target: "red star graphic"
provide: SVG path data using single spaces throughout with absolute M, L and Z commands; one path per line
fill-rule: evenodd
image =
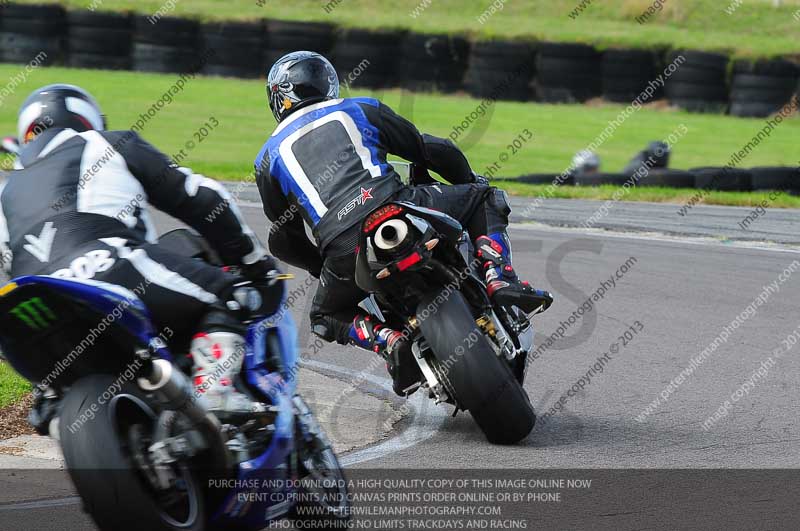
M 369 199 L 373 199 L 371 192 L 373 188 L 368 189 L 364 189 L 362 186 L 361 191 L 361 203 L 363 204 Z

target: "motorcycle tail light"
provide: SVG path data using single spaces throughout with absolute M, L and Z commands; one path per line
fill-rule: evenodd
M 414 265 L 422 260 L 422 256 L 417 252 L 415 252 L 410 255 L 397 262 L 397 267 L 399 271 L 403 271 Z
M 370 233 L 385 221 L 403 213 L 403 208 L 395 204 L 389 204 L 375 211 L 367 217 L 363 225 L 363 229 L 364 233 Z

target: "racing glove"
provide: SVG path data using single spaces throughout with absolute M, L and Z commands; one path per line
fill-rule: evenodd
M 477 184 L 479 184 L 489 186 L 490 184 L 488 179 L 484 176 L 478 174 L 473 171 L 472 172 L 473 182 Z

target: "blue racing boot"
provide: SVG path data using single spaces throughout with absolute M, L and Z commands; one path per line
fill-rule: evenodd
M 528 314 L 540 309 L 542 312 L 548 309 L 553 301 L 551 294 L 546 291 L 535 289 L 526 281 L 520 281 L 511 263 L 511 251 L 507 236 L 503 233 L 494 233 L 488 236 L 481 236 L 475 240 L 475 251 L 476 257 L 482 260 L 488 294 L 491 300 L 502 307 L 516 306 Z
M 406 396 L 404 390 L 419 382 L 422 376 L 416 363 L 412 358 L 411 345 L 401 333 L 386 327 L 380 323 L 375 323 L 370 316 L 357 315 L 354 320 L 349 330 L 348 337 L 351 344 L 379 354 L 386 362 L 387 369 L 393 380 L 393 390 L 400 396 Z

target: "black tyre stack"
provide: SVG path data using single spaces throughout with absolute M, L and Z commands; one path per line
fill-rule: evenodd
M 513 180 L 524 183 L 537 184 L 552 184 L 561 174 L 526 174 Z M 574 184 L 572 177 L 569 177 L 561 182 L 561 184 Z M 496 181 L 501 179 L 492 179 Z
M 728 98 L 728 90 L 726 80 L 726 72 L 729 59 L 726 55 L 705 52 L 691 51 L 676 51 L 668 55 L 667 64 L 676 63 L 677 69 L 665 80 L 665 93 L 671 104 L 693 112 L 709 112 L 720 113 L 726 110 Z M 685 60 L 679 63 L 675 61 L 682 55 Z
M 731 101 L 730 114 L 745 117 L 765 117 L 779 110 L 796 92 L 800 72 L 796 64 L 783 60 L 760 61 L 754 62 L 741 60 L 734 63 L 730 97 Z
M 609 49 L 604 52 L 602 58 L 602 92 L 603 98 L 609 101 L 623 103 L 629 103 L 636 99 L 654 78 L 656 70 L 656 55 L 652 52 L 644 50 L 629 50 Z M 658 99 L 662 96 L 662 90 L 659 86 L 647 101 Z
M 67 46 L 68 52 L 67 65 L 75 67 L 121 70 L 131 69 L 132 35 L 132 20 L 130 16 L 124 14 L 104 13 L 97 13 L 90 11 L 68 11 L 67 16 Z
M 638 185 L 643 186 L 678 188 L 694 188 L 696 177 L 692 172 L 687 171 L 666 169 L 651 169 L 647 174 L 639 180 Z
M 544 102 L 557 103 L 566 103 L 583 102 L 591 98 L 600 96 L 602 91 L 601 77 L 602 65 L 602 55 L 591 46 L 580 44 L 552 43 L 540 43 L 537 64 L 537 99 Z
M 399 71 L 400 85 L 411 90 L 452 92 L 461 88 L 469 57 L 469 42 L 463 37 L 444 35 L 431 35 L 411 33 L 404 38 L 401 51 L 401 61 Z
M 246 78 L 255 78 L 267 73 L 263 71 L 262 56 L 265 34 L 264 24 L 257 23 L 221 22 L 205 24 L 200 27 L 200 40 L 202 44 L 202 49 L 209 56 L 202 66 L 202 73 L 211 75 Z
M 526 101 L 531 99 L 532 92 L 531 83 L 535 70 L 535 50 L 532 44 L 524 42 L 479 41 L 474 43 L 470 54 L 469 67 L 466 76 L 466 87 L 471 96 L 503 100 Z
M 749 170 L 752 176 L 752 186 L 753 190 L 773 190 L 797 192 L 800 191 L 800 168 L 796 167 L 756 167 Z
M 695 188 L 708 190 L 729 191 L 750 191 L 753 189 L 752 182 L 752 174 L 749 170 L 737 168 L 711 167 L 702 167 L 689 170 L 695 174 Z
M 334 29 L 332 25 L 320 23 L 268 20 L 266 24 L 266 30 L 265 47 L 261 58 L 264 77 L 276 60 L 288 53 L 296 51 L 310 51 L 319 53 L 327 57 L 333 45 L 334 37 Z
M 370 31 L 355 29 L 345 30 L 337 36 L 332 52 L 333 62 L 337 70 L 341 82 L 346 86 L 359 87 L 379 88 L 397 86 L 399 70 L 399 54 L 405 33 L 398 31 Z
M 575 176 L 575 186 L 594 186 L 609 185 L 622 186 L 631 179 L 631 176 L 621 174 L 603 173 L 597 173 L 593 174 L 579 174 Z
M 152 23 L 150 17 L 136 16 L 134 21 L 133 66 L 135 70 L 154 72 L 183 72 L 196 71 L 200 65 L 201 54 L 198 45 L 198 24 L 194 21 L 184 19 L 168 17 L 161 18 Z
M 35 60 L 38 65 L 49 65 L 62 63 L 63 58 L 63 41 L 65 30 L 65 12 L 62 7 L 54 5 L 28 5 L 8 4 L 0 6 L 0 62 L 23 63 L 29 63 Z

